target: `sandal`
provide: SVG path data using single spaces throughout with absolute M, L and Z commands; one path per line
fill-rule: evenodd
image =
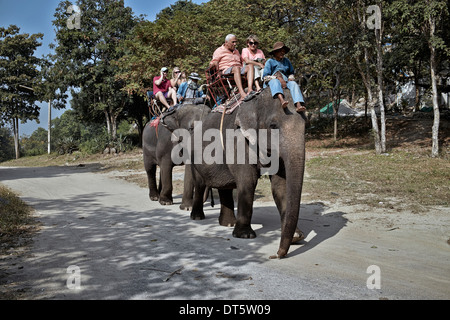
M 254 98 L 256 96 L 256 92 L 255 91 L 251 91 L 243 100 L 245 102 L 247 102 Z

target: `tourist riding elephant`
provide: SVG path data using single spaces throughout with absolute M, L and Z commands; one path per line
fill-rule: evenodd
M 281 216 L 281 239 L 277 255 L 270 258 L 282 258 L 287 254 L 291 244 L 304 238 L 302 232 L 297 228 L 305 163 L 305 125 L 306 119 L 303 113 L 297 113 L 288 89 L 283 93 L 290 104 L 283 110 L 278 99 L 273 99 L 269 90 L 265 89 L 251 101 L 242 104 L 230 115 L 223 116 L 219 113 L 211 113 L 195 126 L 192 134 L 191 157 L 195 189 L 200 191 L 207 187 L 218 188 L 221 205 L 219 224 L 226 226 L 234 226 L 233 236 L 240 238 L 253 238 L 257 236 L 251 227 L 254 196 L 258 180 L 265 169 L 270 178 L 273 197 Z M 201 198 L 202 192 L 195 192 L 191 219 L 200 220 L 205 218 Z M 237 219 L 234 214 L 233 189 L 237 189 Z
M 164 124 L 162 119 L 158 125 L 147 124 L 143 131 L 143 148 L 144 166 L 147 173 L 149 190 L 149 196 L 152 201 L 159 201 L 163 205 L 173 205 L 173 200 L 172 193 L 173 189 L 172 180 L 172 173 L 174 166 L 185 164 L 182 162 L 174 163 L 171 156 L 172 150 L 178 142 L 172 142 L 171 136 L 173 131 L 177 129 L 182 128 L 189 130 L 193 128 L 194 123 L 210 112 L 210 108 L 205 105 L 182 105 L 175 111 L 163 113 L 161 119 L 167 118 Z M 185 170 L 183 197 L 180 208 L 184 210 L 191 210 L 192 206 L 193 191 L 192 170 Z M 159 186 L 157 189 L 156 174 L 157 165 L 160 167 L 160 179 Z

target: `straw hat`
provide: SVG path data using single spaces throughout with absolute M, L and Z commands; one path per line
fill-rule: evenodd
M 273 47 L 273 49 L 269 52 L 272 56 L 276 51 L 283 49 L 284 49 L 286 54 L 290 51 L 290 48 L 286 46 L 285 46 L 283 42 L 276 42 Z

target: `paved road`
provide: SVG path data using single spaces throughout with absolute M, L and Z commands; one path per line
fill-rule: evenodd
M 276 252 L 280 235 L 278 213 L 273 203 L 255 202 L 253 226 L 259 237 L 251 240 L 236 239 L 231 236 L 232 229 L 218 226 L 218 206 L 211 208 L 207 203 L 205 212 L 207 219 L 203 221 L 191 221 L 188 213 L 177 209 L 181 199 L 177 197 L 173 206 L 164 207 L 148 200 L 148 191 L 135 185 L 97 173 L 92 173 L 89 166 L 82 167 L 16 168 L 0 168 L 0 183 L 20 192 L 21 197 L 36 209 L 36 217 L 43 225 L 36 235 L 30 252 L 19 265 L 10 266 L 14 271 L 10 276 L 16 288 L 26 288 L 27 298 L 36 299 L 251 299 L 450 299 L 450 246 L 446 243 L 450 235 L 449 212 L 442 208 L 426 215 L 419 215 L 361 211 L 356 212 L 349 207 L 326 206 L 320 203 L 307 203 L 302 206 L 299 226 L 307 236 L 303 243 L 292 247 L 287 259 L 269 261 L 268 257 Z M 12 265 L 12 260 L 4 259 L 1 263 L 2 268 Z M 368 288 L 368 277 L 375 288 Z

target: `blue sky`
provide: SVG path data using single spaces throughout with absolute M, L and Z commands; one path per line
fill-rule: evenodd
M 52 23 L 54 12 L 61 0 L 0 0 L 0 27 L 7 27 L 12 24 L 18 25 L 21 33 L 44 33 L 43 45 L 37 49 L 35 55 L 41 57 L 50 52 L 48 45 L 53 42 L 55 35 Z M 132 8 L 133 12 L 137 15 L 145 14 L 148 20 L 153 21 L 158 13 L 163 9 L 175 3 L 178 0 L 161 0 L 157 1 L 151 0 L 125 0 L 125 5 Z M 20 136 L 24 134 L 29 135 L 39 127 L 47 129 L 48 107 L 46 102 L 38 105 L 41 107 L 40 124 L 35 121 L 29 121 L 25 124 L 20 124 L 19 132 Z M 58 117 L 66 110 L 58 110 L 52 109 L 52 118 Z M 207 2 L 207 0 L 193 0 L 193 2 L 199 4 Z

